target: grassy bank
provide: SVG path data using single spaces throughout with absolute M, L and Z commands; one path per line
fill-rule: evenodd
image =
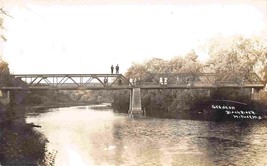
M 1 124 L 0 137 L 0 161 L 1 165 L 19 165 L 17 166 L 26 165 L 46 165 L 53 164 L 53 155 L 49 158 L 46 157 L 49 152 L 46 151 L 46 145 L 47 141 L 45 137 L 40 133 L 35 130 L 32 125 L 27 124 L 20 121 L 14 121 L 10 122 Z

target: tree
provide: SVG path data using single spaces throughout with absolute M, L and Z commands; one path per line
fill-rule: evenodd
M 203 64 L 200 63 L 198 59 L 198 54 L 197 56 L 193 49 L 183 57 L 179 56 L 175 57 L 169 61 L 158 58 L 153 58 L 148 60 L 143 63 L 133 63 L 133 65 L 128 69 L 126 73 L 126 77 L 131 78 L 146 78 L 151 73 L 177 73 L 181 72 L 186 73 L 195 73 L 202 72 L 203 70 Z
M 128 78 L 136 79 L 146 77 L 148 74 L 148 72 L 144 64 L 133 63 L 132 65 L 127 71 L 125 75 Z
M 159 58 L 153 58 L 145 62 L 145 64 L 144 64 L 147 71 L 151 73 L 166 73 L 167 71 L 167 66 L 166 68 L 167 61 L 164 60 Z
M 198 55 L 194 52 L 196 51 L 192 50 L 190 52 L 185 55 L 184 59 L 184 63 L 181 68 L 180 71 L 180 72 L 189 73 L 199 73 L 203 71 L 203 64 L 199 62 L 198 57 Z
M 10 74 L 9 70 L 8 63 L 0 59 L 0 86 L 6 86 L 10 84 Z
M 206 66 L 207 66 L 206 70 L 210 70 L 210 71 L 218 73 L 229 72 L 244 72 L 246 73 L 251 72 L 255 72 L 263 78 L 267 74 L 264 69 L 267 65 L 267 48 L 265 44 L 260 40 L 256 38 L 247 38 L 240 36 L 236 36 L 229 38 L 215 38 L 210 41 L 207 46 L 208 47 L 208 51 L 210 58 Z
M 184 58 L 180 56 L 177 56 L 173 58 L 168 62 L 168 72 L 172 73 L 176 73 L 180 72 L 181 68 L 182 68 L 184 63 L 185 63 Z
M 167 63 L 168 62 L 159 58 L 153 58 L 149 60 L 144 62 L 145 63 L 133 63 L 133 65 L 127 70 L 126 74 L 125 74 L 127 78 L 137 79 L 141 79 L 146 78 L 148 77 L 150 73 L 166 73 L 168 72 L 168 68 L 166 65 Z

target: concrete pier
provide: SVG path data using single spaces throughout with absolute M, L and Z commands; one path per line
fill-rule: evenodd
M 259 94 L 260 89 L 256 88 L 252 88 L 251 93 L 251 98 L 254 100 L 260 100 L 260 92 Z
M 130 108 L 129 112 L 130 110 L 130 115 L 134 117 L 143 116 L 143 112 L 141 106 L 141 92 L 140 88 L 135 88 L 131 91 L 130 96 Z
M 11 95 L 10 92 L 11 91 L 2 91 L 1 89 L 0 96 L 0 103 L 4 105 L 9 105 L 11 102 L 11 96 L 9 95 Z

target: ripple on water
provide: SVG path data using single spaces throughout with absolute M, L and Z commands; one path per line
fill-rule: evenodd
M 267 163 L 267 127 L 266 122 L 252 122 L 247 124 L 236 122 L 229 122 L 221 123 L 202 121 L 163 119 L 144 118 L 140 119 L 132 119 L 124 114 L 114 114 L 109 110 L 95 111 L 90 107 L 74 107 L 72 108 L 60 108 L 58 111 L 45 113 L 39 116 L 31 116 L 28 120 L 42 126 L 41 130 L 48 138 L 51 144 L 56 145 L 58 153 L 56 160 L 62 165 L 69 164 L 68 156 L 70 152 L 66 153 L 64 147 L 68 146 L 72 153 L 78 156 L 79 162 L 90 163 L 89 165 L 189 165 L 249 165 L 263 165 Z

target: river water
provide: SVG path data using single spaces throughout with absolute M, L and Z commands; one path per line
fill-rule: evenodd
M 49 141 L 47 149 L 55 154 L 55 165 L 64 166 L 72 166 L 111 165 L 161 165 L 194 166 L 224 165 L 251 166 L 263 166 L 267 165 L 267 122 L 254 120 L 245 123 L 237 122 L 215 122 L 184 120 L 162 119 L 147 118 L 137 119 L 131 119 L 127 115 L 115 113 L 111 110 L 107 109 L 102 110 L 96 109 L 92 106 L 75 107 L 51 109 L 48 112 L 37 115 L 29 115 L 26 122 L 32 122 L 43 127 L 37 129 L 45 135 Z

